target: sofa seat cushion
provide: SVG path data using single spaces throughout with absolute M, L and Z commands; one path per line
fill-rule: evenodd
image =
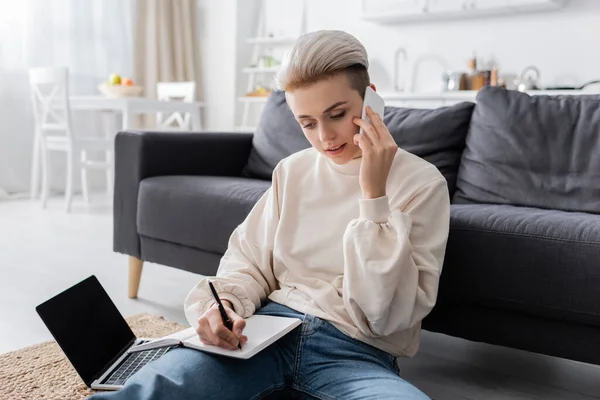
M 495 87 L 486 87 L 479 92 L 459 170 L 454 203 L 473 203 L 506 204 L 557 210 L 576 211 L 600 214 L 600 95 L 564 96 L 531 96 L 527 94 Z
M 600 216 L 582 213 L 556 211 L 500 205 L 451 205 L 451 228 L 440 286 L 440 296 L 486 306 L 600 326 L 600 241 Z
M 162 176 L 144 179 L 141 183 L 138 201 L 137 227 L 140 235 L 216 253 L 223 254 L 227 248 L 229 238 L 234 229 L 242 222 L 261 196 L 270 186 L 270 181 L 233 177 L 189 176 Z

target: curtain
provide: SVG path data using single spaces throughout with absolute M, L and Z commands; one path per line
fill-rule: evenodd
M 197 25 L 197 9 L 195 0 L 145 0 L 137 2 L 135 13 L 136 18 L 134 39 L 135 49 L 134 74 L 140 85 L 144 86 L 145 94 L 149 97 L 156 97 L 156 82 L 196 81 L 196 99 L 201 92 L 199 68 L 200 64 Z
M 28 80 L 28 68 L 42 66 L 67 66 L 70 72 L 70 94 L 98 94 L 97 85 L 105 81 L 111 73 L 118 73 L 124 76 L 133 76 L 133 48 L 134 0 L 105 0 L 97 1 L 75 0 L 0 0 L 0 198 L 28 191 L 33 142 L 33 119 Z M 79 117 L 73 114 L 74 129 L 96 129 Z

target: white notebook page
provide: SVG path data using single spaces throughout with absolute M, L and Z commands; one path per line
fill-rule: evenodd
M 301 320 L 297 318 L 279 317 L 263 315 L 254 315 L 246 319 L 246 327 L 242 333 L 248 337 L 248 342 L 242 346 L 242 350 L 229 350 L 214 346 L 206 345 L 201 342 L 194 328 L 189 328 L 183 331 L 167 336 L 166 338 L 174 338 L 185 343 L 186 347 L 194 348 L 199 350 L 231 357 L 247 359 L 251 357 L 288 333 L 301 324 Z

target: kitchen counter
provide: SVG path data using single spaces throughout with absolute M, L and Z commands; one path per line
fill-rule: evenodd
M 478 91 L 449 91 L 447 92 L 381 92 L 379 93 L 384 99 L 390 101 L 475 101 Z M 525 92 L 526 93 L 532 95 L 598 95 L 600 92 L 594 91 L 564 90 L 533 90 Z
M 476 102 L 476 98 L 478 91 L 449 91 L 445 92 L 378 92 L 383 98 L 387 105 L 391 106 L 413 108 L 429 109 L 448 106 L 463 102 Z M 525 92 L 530 95 L 599 95 L 600 91 L 593 91 L 589 90 L 585 91 L 575 90 L 534 90 Z

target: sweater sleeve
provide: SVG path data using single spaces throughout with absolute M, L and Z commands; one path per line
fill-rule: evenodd
M 344 304 L 351 318 L 361 332 L 370 337 L 386 336 L 416 326 L 431 310 L 436 302 L 439 280 L 448 236 L 450 204 L 447 186 L 444 179 L 438 179 L 419 189 L 403 210 L 390 208 L 388 197 L 359 200 L 360 216 L 348 224 L 344 236 L 344 277 L 343 292 Z
M 235 229 L 230 238 L 227 249 L 220 262 L 216 277 L 204 278 L 189 292 L 184 304 L 186 318 L 191 326 L 197 326 L 199 317 L 215 303 L 208 284 L 209 279 L 213 284 L 220 298 L 231 302 L 236 313 L 244 318 L 251 316 L 272 291 L 276 289 L 278 284 L 273 272 L 273 247 L 275 232 L 277 228 L 279 219 L 278 184 L 277 167 L 273 174 L 272 184 L 255 205 L 242 224 Z

